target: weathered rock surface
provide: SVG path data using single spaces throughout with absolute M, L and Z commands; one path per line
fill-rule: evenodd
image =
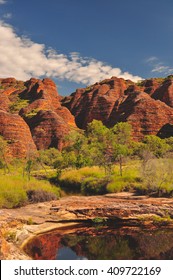
M 173 109 L 168 106 L 164 103 L 159 100 L 154 100 L 147 94 L 143 92 L 134 92 L 128 95 L 126 99 L 117 107 L 116 104 L 113 109 L 109 119 L 109 124 L 112 126 L 118 122 L 127 122 L 131 124 L 133 129 L 133 138 L 137 140 L 141 140 L 144 135 L 149 135 L 153 134 L 155 135 L 159 135 L 164 126 L 169 124 L 173 124 Z M 162 137 L 167 137 L 172 136 L 172 130 L 168 129 L 162 132 Z
M 12 156 L 22 157 L 26 156 L 26 152 L 28 149 L 28 145 L 30 145 L 30 149 L 37 150 L 36 149 L 45 149 L 51 147 L 55 147 L 61 149 L 64 136 L 66 134 L 70 131 L 72 127 L 76 127 L 73 116 L 67 108 L 61 106 L 60 100 L 61 98 L 58 94 L 56 86 L 54 82 L 48 78 L 41 80 L 33 78 L 25 82 L 18 81 L 13 78 L 9 78 L 5 79 L 0 79 L 0 110 L 5 111 L 0 113 L 0 122 L 1 126 L 0 133 L 4 138 L 6 140 L 13 142 L 9 145 L 9 149 Z
M 159 135 L 159 136 L 166 137 L 173 136 L 172 129 L 168 129 L 173 125 L 172 113 L 173 114 L 173 76 L 169 76 L 164 79 L 151 79 L 145 80 L 138 84 L 136 84 L 130 81 L 113 77 L 111 78 L 84 89 L 77 89 L 76 92 L 72 93 L 70 97 L 66 97 L 62 100 L 62 104 L 68 108 L 75 117 L 78 127 L 85 129 L 88 123 L 94 119 L 101 120 L 106 126 L 111 127 L 118 122 L 122 121 L 123 122 L 128 121 L 132 126 L 134 139 L 141 140 L 145 134 L 150 134 Z
M 77 125 L 80 128 L 85 129 L 88 123 L 94 119 L 101 120 L 106 126 L 111 127 L 118 122 L 129 122 L 132 126 L 134 140 L 141 140 L 145 135 L 150 134 L 157 135 L 163 138 L 173 136 L 173 75 L 166 78 L 158 78 L 148 79 L 136 84 L 129 80 L 114 77 L 95 84 L 89 87 L 78 89 L 68 97 L 63 98 L 59 96 L 54 82 L 47 78 L 41 80 L 33 78 L 25 82 L 15 80 L 14 78 L 0 79 L 0 103 L 1 117 L 0 117 L 1 129 L 0 134 L 8 141 L 19 143 L 19 136 L 24 135 L 24 130 L 27 130 L 24 138 L 28 137 L 26 141 L 21 139 L 21 153 L 18 144 L 10 144 L 11 154 L 15 156 L 24 157 L 26 152 L 29 141 L 33 147 L 33 141 L 38 149 L 45 149 L 51 147 L 62 148 L 64 135 Z M 11 137 L 8 129 L 17 126 L 21 123 L 18 134 L 12 131 Z M 19 114 L 24 121 L 22 122 Z M 1 120 L 5 116 L 5 120 Z
M 77 89 L 76 92 L 71 95 L 71 98 L 65 98 L 61 103 L 68 108 L 72 113 L 75 117 L 76 123 L 79 128 L 86 128 L 87 124 L 94 119 L 101 120 L 104 124 L 108 122 L 109 117 L 116 101 L 124 95 L 124 90 L 127 89 L 129 81 L 128 83 L 123 79 L 119 79 L 115 77 L 110 78 L 112 79 L 108 79 L 100 83 L 97 83 L 94 85 L 85 89 Z
M 32 138 L 29 128 L 25 122 L 19 115 L 11 114 L 7 112 L 0 110 L 0 135 L 3 135 L 4 139 L 6 139 L 8 143 L 8 147 L 9 153 L 11 156 L 19 158 L 22 157 L 26 157 L 30 152 L 34 152 L 36 151 L 36 147 Z

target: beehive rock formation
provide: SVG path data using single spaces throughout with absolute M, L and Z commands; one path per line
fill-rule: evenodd
M 78 89 L 68 97 L 66 97 L 62 100 L 62 104 L 68 108 L 75 117 L 76 123 L 79 128 L 85 129 L 88 123 L 89 123 L 94 119 L 101 120 L 106 126 L 111 127 L 118 122 L 123 122 L 128 121 L 132 126 L 134 139 L 141 140 L 145 135 L 150 134 L 158 135 L 164 137 L 173 136 L 173 129 L 169 129 L 173 124 L 173 76 L 169 76 L 164 79 L 158 78 L 145 80 L 137 84 L 133 83 L 132 81 L 121 79 L 114 77 L 108 79 L 84 89 Z
M 18 81 L 13 78 L 9 78 L 7 79 L 0 79 L 0 135 L 4 137 L 8 142 L 9 153 L 13 156 L 18 157 L 26 157 L 29 150 L 45 149 L 51 147 L 55 147 L 61 149 L 64 135 L 68 133 L 72 127 L 76 127 L 73 116 L 67 108 L 61 106 L 60 99 L 54 82 L 48 78 L 41 80 L 33 78 L 26 82 Z
M 46 149 L 51 147 L 55 147 L 61 150 L 63 146 L 63 141 L 64 137 L 71 129 L 78 128 L 85 129 L 90 122 L 94 119 L 101 120 L 106 126 L 110 127 L 114 126 L 117 122 L 128 122 L 132 125 L 133 131 L 133 138 L 140 141 L 146 135 L 150 134 L 157 135 L 163 138 L 173 136 L 173 76 L 169 76 L 165 78 L 156 78 L 144 80 L 138 83 L 114 77 L 105 80 L 85 88 L 78 89 L 69 96 L 62 98 L 58 93 L 55 83 L 50 79 L 46 78 L 42 80 L 33 78 L 25 82 L 16 80 L 13 78 L 0 79 L 0 135 L 4 137 L 8 142 L 9 153 L 13 156 L 18 157 L 27 157 L 29 150 Z

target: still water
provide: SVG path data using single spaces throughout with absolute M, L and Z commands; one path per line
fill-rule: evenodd
M 108 226 L 89 227 L 83 226 L 79 226 L 74 228 L 67 228 L 40 235 L 32 239 L 24 248 L 25 252 L 34 259 L 47 260 L 51 260 L 55 259 L 60 260 L 116 260 L 151 259 L 162 259 L 173 260 L 173 229 L 161 229 L 149 230 L 138 227 L 125 227 L 125 226 L 117 228 Z

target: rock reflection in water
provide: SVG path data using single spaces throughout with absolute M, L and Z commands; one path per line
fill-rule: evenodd
M 24 249 L 26 253 L 34 259 L 47 260 L 59 259 L 63 260 L 86 259 L 101 260 L 146 259 L 164 259 L 173 260 L 173 229 L 147 230 L 135 227 L 126 227 L 114 228 L 105 226 L 103 227 L 84 227 L 80 226 L 79 228 L 63 229 L 49 233 L 40 235 L 30 240 Z

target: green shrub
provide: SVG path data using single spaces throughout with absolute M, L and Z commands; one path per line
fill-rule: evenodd
M 156 159 L 150 159 L 145 166 L 145 168 L 142 168 L 141 173 L 142 182 L 143 182 L 140 188 L 137 188 L 137 191 L 146 194 L 157 196 L 169 196 L 169 197 L 173 196 L 173 183 L 172 162 L 173 164 L 172 159 L 166 159 L 168 158 L 160 159 L 154 158 Z
M 81 185 L 81 192 L 86 195 L 99 195 L 107 193 L 107 188 L 106 188 L 108 183 L 108 179 L 106 178 L 102 178 L 100 179 L 96 178 L 91 177 L 84 179 L 84 180 Z
M 20 185 L 16 185 L 12 184 L 11 186 L 6 184 L 6 186 L 0 188 L 0 207 L 9 208 L 14 208 L 22 206 L 27 202 L 27 196 L 25 190 Z
M 98 180 L 104 177 L 105 176 L 104 172 L 101 168 L 97 167 L 83 167 L 85 168 L 68 170 L 63 171 L 59 179 L 59 183 L 62 188 L 69 192 L 80 192 L 82 184 L 86 178 L 94 178 Z
M 33 225 L 34 223 L 34 222 L 32 218 L 33 217 L 29 217 L 27 221 L 28 226 L 29 225 Z
M 131 191 L 135 189 L 136 189 L 136 187 L 141 185 L 141 180 L 139 176 L 139 173 L 137 169 L 133 167 L 131 167 L 131 169 L 124 170 L 124 172 L 123 176 L 118 175 L 120 174 L 114 174 L 116 175 L 112 176 L 111 180 L 108 184 L 107 187 L 107 191 L 111 193 L 125 191 Z
M 107 187 L 107 191 L 110 193 L 114 193 L 123 191 L 125 187 L 124 184 L 124 182 L 122 181 L 115 180 L 111 181 L 110 183 L 108 183 Z

